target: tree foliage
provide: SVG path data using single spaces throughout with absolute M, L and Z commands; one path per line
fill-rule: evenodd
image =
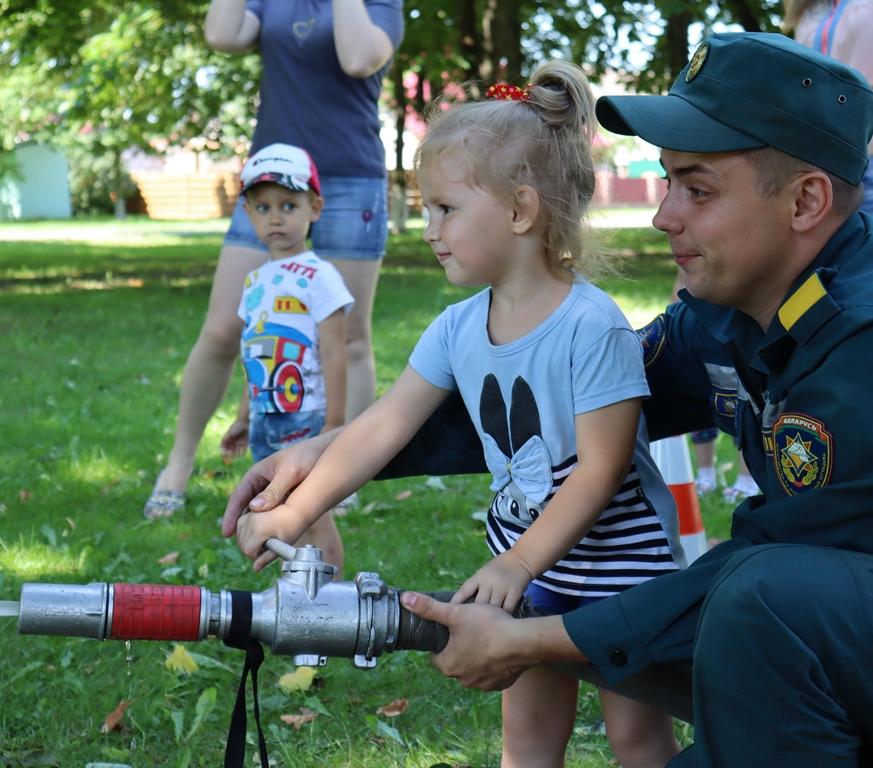
M 201 30 L 209 0 L 90 0 L 85 4 L 56 0 L 0 0 L 3 33 L 0 37 L 0 64 L 5 74 L 0 86 L 0 149 L 8 150 L 25 138 L 50 139 L 101 157 L 116 189 L 121 190 L 119 154 L 130 146 L 161 148 L 156 142 L 179 144 L 198 136 L 210 150 L 230 152 L 244 146 L 252 131 L 260 64 L 257 55 L 227 56 L 208 50 Z M 662 91 L 686 61 L 691 39 L 723 25 L 760 31 L 777 28 L 780 0 L 655 0 L 651 2 L 554 0 L 406 0 L 406 39 L 397 53 L 388 91 L 400 118 L 409 108 L 419 112 L 451 82 L 519 82 L 540 59 L 563 56 L 583 64 L 594 80 L 610 69 L 641 91 Z M 403 78 L 411 73 L 417 76 L 415 90 L 409 94 Z

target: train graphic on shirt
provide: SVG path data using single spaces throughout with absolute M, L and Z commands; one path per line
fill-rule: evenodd
M 241 341 L 241 357 L 249 389 L 249 398 L 255 411 L 266 412 L 294 413 L 300 410 L 305 393 L 304 388 L 303 365 L 306 354 L 313 346 L 313 341 L 297 329 L 271 322 L 259 322 L 243 334 Z

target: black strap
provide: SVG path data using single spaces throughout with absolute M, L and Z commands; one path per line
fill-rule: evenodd
M 246 699 L 246 681 L 251 672 L 253 700 L 253 712 L 258 734 L 258 749 L 262 768 L 269 768 L 268 756 L 260 719 L 257 678 L 259 669 L 264 659 L 264 651 L 259 641 L 250 638 L 252 610 L 251 593 L 245 592 L 231 591 L 232 608 L 230 629 L 224 641 L 227 646 L 247 651 L 228 734 L 225 753 L 224 768 L 243 768 L 245 763 L 247 722 Z

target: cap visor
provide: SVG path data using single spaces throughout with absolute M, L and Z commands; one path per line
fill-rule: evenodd
M 692 152 L 722 152 L 758 148 L 767 145 L 758 139 L 729 127 L 713 119 L 681 97 L 669 94 L 662 96 L 604 96 L 597 100 L 596 107 L 596 117 L 603 127 L 612 132 L 623 135 L 635 135 L 658 147 L 675 151 Z
M 292 177 L 274 172 L 268 172 L 259 175 L 249 180 L 241 186 L 241 192 L 244 193 L 254 186 L 261 183 L 273 183 L 286 188 L 292 191 L 303 192 L 309 191 L 309 186 L 297 184 Z

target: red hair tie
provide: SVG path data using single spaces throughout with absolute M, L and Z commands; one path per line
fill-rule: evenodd
M 486 97 L 499 100 L 530 101 L 530 95 L 527 87 L 523 88 L 514 85 L 503 83 L 498 83 L 490 86 L 485 93 Z

